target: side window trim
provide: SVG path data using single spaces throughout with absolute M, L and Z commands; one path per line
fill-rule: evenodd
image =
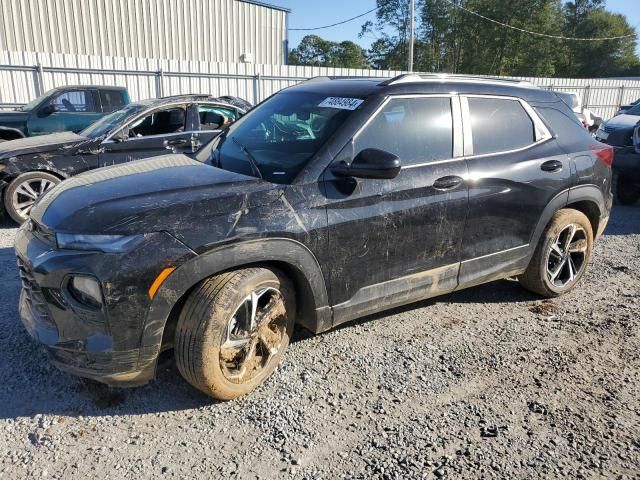
M 464 145 L 464 158 L 480 158 L 523 151 L 543 143 L 554 137 L 535 110 L 524 100 L 518 97 L 482 94 L 466 94 L 460 96 L 462 110 Z M 486 98 L 490 99 L 518 101 L 526 112 L 533 124 L 534 128 L 535 141 L 528 145 L 519 148 L 499 151 L 481 154 L 474 154 L 473 149 L 473 135 L 471 125 L 471 119 L 468 98 Z
M 386 97 L 362 126 L 357 130 L 348 143 L 355 144 L 358 137 L 380 113 L 387 105 L 391 101 L 395 99 L 444 98 L 450 98 L 453 123 L 452 127 L 453 131 L 452 157 L 447 159 L 438 160 L 402 166 L 402 170 L 450 162 L 463 159 L 464 155 L 463 134 L 463 114 L 459 95 L 454 93 L 437 93 L 435 94 L 410 94 L 390 95 Z

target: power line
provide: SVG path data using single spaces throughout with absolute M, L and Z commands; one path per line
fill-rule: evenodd
M 308 31 L 325 29 L 333 27 L 339 25 L 347 23 L 354 20 L 362 17 L 370 13 L 379 9 L 381 7 L 375 7 L 361 14 L 345 20 L 332 24 L 318 27 L 308 28 L 290 28 L 289 31 Z
M 491 18 L 487 17 L 465 7 L 457 4 L 450 0 L 443 0 L 447 3 L 456 7 L 457 8 L 482 19 L 506 28 L 512 29 L 520 32 L 542 37 L 562 40 L 581 41 L 603 41 L 623 39 L 636 37 L 638 33 L 629 35 L 609 37 L 591 38 L 569 37 L 558 35 L 554 35 L 531 31 L 503 23 Z

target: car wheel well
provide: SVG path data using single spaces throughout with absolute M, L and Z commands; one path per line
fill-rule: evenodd
M 588 200 L 584 200 L 582 201 L 578 201 L 567 205 L 565 208 L 571 208 L 579 211 L 586 215 L 589 220 L 591 224 L 594 237 L 598 231 L 600 222 L 600 209 L 596 203 Z
M 0 140 L 7 141 L 15 140 L 25 138 L 25 137 L 16 132 L 9 130 L 7 131 L 0 131 Z
M 7 184 L 12 182 L 21 175 L 28 173 L 40 172 L 49 174 L 54 176 L 64 181 L 67 177 L 56 171 L 49 170 L 45 169 L 31 169 L 33 170 L 28 170 L 20 172 L 7 178 Z
M 261 262 L 239 265 L 233 268 L 214 273 L 209 278 L 224 272 L 247 268 L 269 268 L 278 270 L 290 280 L 294 287 L 296 298 L 297 311 L 296 312 L 296 324 L 312 324 L 316 321 L 315 300 L 311 285 L 302 272 L 295 267 L 285 262 L 279 261 L 272 261 L 268 262 Z M 175 331 L 180 313 L 186 301 L 194 290 L 205 278 L 193 285 L 185 291 L 172 308 L 167 320 L 163 333 L 162 340 L 162 350 L 166 350 L 173 347 L 173 340 Z M 301 323 L 301 319 L 307 320 Z

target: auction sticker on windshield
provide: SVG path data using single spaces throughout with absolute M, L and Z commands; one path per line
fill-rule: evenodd
M 356 98 L 336 97 L 327 97 L 317 106 L 328 108 L 333 108 L 349 110 L 354 110 L 358 108 L 364 101 L 364 100 Z

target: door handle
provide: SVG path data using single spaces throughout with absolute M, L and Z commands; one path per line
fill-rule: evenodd
M 190 140 L 183 138 L 182 139 L 178 139 L 167 141 L 167 145 L 172 146 L 176 146 L 185 145 Z
M 563 165 L 561 161 L 555 160 L 550 160 L 541 164 L 541 170 L 552 173 L 561 171 L 563 167 Z
M 451 176 L 445 176 L 438 179 L 434 181 L 433 188 L 439 190 L 447 190 L 452 189 L 458 186 L 463 183 L 464 179 L 458 176 L 449 175 Z

